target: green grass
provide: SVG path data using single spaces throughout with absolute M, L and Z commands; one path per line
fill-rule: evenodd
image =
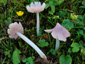
M 38 0 L 42 2 L 42 3 L 44 2 L 49 6 L 46 6 L 45 10 L 40 13 L 40 24 L 41 28 L 40 30 L 40 34 L 38 37 L 36 34 L 36 14 L 34 13 L 29 13 L 26 9 L 25 7 L 33 1 L 39 1 L 37 0 L 4 0 L 0 0 L 0 64 L 7 64 L 19 63 L 24 64 L 22 63 L 29 64 L 33 64 L 33 62 L 36 63 L 35 61 L 39 58 L 39 55 L 35 52 L 36 51 L 32 48 L 25 42 L 21 39 L 19 38 L 15 40 L 16 39 L 11 39 L 8 37 L 7 30 L 10 23 L 17 22 L 21 22 L 24 28 L 24 35 L 25 35 L 31 40 L 38 46 L 39 46 L 41 50 L 45 53 L 48 58 L 48 61 L 52 61 L 52 62 L 57 64 L 58 63 L 63 64 L 63 60 L 65 61 L 69 61 L 66 63 L 71 64 L 85 64 L 85 15 L 84 10 L 85 12 L 85 7 L 84 0 L 58 0 L 62 2 L 59 4 L 56 2 L 54 2 L 51 0 Z M 49 34 L 44 32 L 44 29 L 51 29 L 55 26 L 57 22 L 61 24 L 63 26 L 70 31 L 71 35 L 67 40 L 66 42 L 61 41 L 60 46 L 60 47 L 56 53 L 54 50 L 56 40 Z M 20 17 L 18 16 L 17 16 L 16 12 L 20 10 L 24 12 L 24 15 Z M 71 18 L 71 13 L 75 13 L 73 14 L 78 15 L 78 18 L 76 19 Z M 41 43 L 43 42 L 39 43 L 40 40 L 45 40 L 44 43 L 48 42 L 47 43 L 49 44 L 44 45 Z M 15 55 L 12 54 L 16 54 L 15 56 L 16 57 L 12 57 Z M 18 60 L 13 60 L 14 59 L 15 59 L 18 58 Z M 16 55 L 19 55 L 19 57 L 17 56 Z M 28 62 L 31 61 L 31 63 Z M 15 62 L 17 61 L 17 63 Z M 53 2 L 53 5 L 52 3 Z M 77 44 L 74 44 L 75 43 Z M 66 60 L 67 59 L 69 60 Z

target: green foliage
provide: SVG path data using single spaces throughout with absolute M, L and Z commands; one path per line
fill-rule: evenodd
M 83 0 L 82 3 L 83 6 L 80 6 L 80 8 L 85 8 L 85 0 Z
M 3 3 L 5 6 L 7 4 L 7 0 L 0 0 L 0 3 Z
M 69 19 L 64 19 L 62 23 L 62 27 L 63 26 L 69 30 L 71 30 L 74 26 L 75 25 L 71 22 L 70 21 Z
M 59 16 L 54 16 L 53 19 L 59 19 Z
M 74 52 L 78 52 L 80 47 L 78 43 L 72 43 L 71 46 L 72 48 L 73 46 L 72 51 Z
M 50 44 L 47 42 L 45 42 L 45 39 L 41 39 L 43 40 L 39 40 L 38 46 L 43 47 L 48 46 Z
M 21 61 L 27 64 L 34 64 L 33 60 L 35 59 L 33 57 L 29 57 Z
M 20 62 L 20 54 L 21 52 L 16 48 L 13 53 L 12 60 L 13 60 L 13 64 L 19 64 Z
M 63 0 L 52 0 L 54 1 L 50 0 L 47 0 L 46 3 L 46 9 L 49 7 L 51 7 L 51 12 L 54 13 L 55 12 L 55 8 L 56 6 L 61 4 L 61 3 L 65 1 Z
M 84 56 L 85 55 L 85 47 L 81 49 L 81 52 Z
M 8 58 L 11 58 L 11 53 L 10 52 L 12 51 L 9 50 L 4 52 L 5 56 L 8 56 Z
M 72 51 L 71 47 L 70 49 L 69 47 L 68 52 L 70 52 L 71 54 Z
M 55 53 L 57 52 L 53 49 L 50 49 L 48 53 L 48 54 L 51 53 L 53 55 L 57 54 Z
M 71 45 L 72 49 L 70 48 L 69 47 L 68 52 L 73 53 L 71 52 L 75 53 L 73 52 L 78 52 L 80 50 L 80 51 L 84 56 L 85 54 L 85 48 L 82 43 L 82 41 L 80 41 L 79 44 L 75 42 L 74 41 Z M 80 49 L 80 48 L 81 48 L 82 49 Z
M 0 24 L 2 28 L 3 26 L 3 25 L 5 17 L 4 18 L 5 14 L 4 16 L 5 13 L 1 14 L 0 15 Z
M 83 37 L 85 41 L 85 34 L 83 34 Z
M 84 15 L 85 7 L 85 1 L 83 0 L 40 0 L 41 4 L 44 2 L 46 3 L 46 9 L 44 11 L 40 12 L 40 33 L 38 37 L 36 34 L 36 15 L 34 12 L 33 14 L 28 12 L 26 9 L 26 5 L 32 3 L 30 2 L 40 1 L 38 0 L 0 0 L 0 55 L 1 61 L 0 59 L 0 64 L 17 64 L 21 63 L 28 64 L 34 64 L 34 62 L 32 62 L 37 60 L 37 55 L 39 58 L 39 56 L 31 47 L 26 44 L 25 43 L 22 39 L 19 38 L 15 40 L 16 39 L 11 39 L 7 36 L 9 36 L 7 33 L 8 25 L 12 22 L 21 22 L 24 28 L 24 34 L 37 45 L 40 46 L 38 47 L 43 47 L 43 51 L 46 55 L 48 58 L 48 59 L 52 60 L 53 63 L 62 63 L 67 64 L 65 63 L 79 64 L 84 64 L 85 56 L 85 23 L 85 13 Z M 69 30 L 71 35 L 67 40 L 68 41 L 64 42 L 61 41 L 59 49 L 56 53 L 54 49 L 55 48 L 55 44 L 54 44 L 56 40 L 52 38 L 51 34 L 48 34 L 44 32 L 44 29 L 51 29 L 57 24 L 55 23 L 59 23 L 63 26 L 68 30 Z M 16 13 L 16 12 L 20 11 L 23 11 L 24 13 L 25 14 L 21 17 L 18 17 Z M 73 59 L 73 62 L 70 61 L 69 57 L 73 57 L 70 59 Z M 35 58 L 35 59 L 32 57 L 28 57 L 26 56 L 31 56 L 32 54 Z M 71 13 L 75 14 L 71 18 Z M 62 59 L 63 61 L 58 61 L 58 57 L 59 59 L 60 60 Z M 23 53 L 20 56 L 20 51 Z M 67 54 L 69 54 L 69 56 L 64 56 Z M 37 44 L 37 43 L 39 40 L 40 42 Z M 61 55 L 66 54 L 63 56 Z M 18 50 L 19 49 L 20 50 L 19 52 Z M 24 59 L 24 60 L 21 59 L 25 58 Z M 34 21 L 29 21 L 32 20 Z M 19 48 L 17 49 L 15 48 Z M 60 57 L 62 58 L 59 58 Z M 21 60 L 23 61 L 20 61 Z
M 71 64 L 72 63 L 72 59 L 70 55 L 66 55 L 65 57 L 65 55 L 61 55 L 59 61 L 60 64 Z
M 78 16 L 78 15 L 73 14 L 75 13 L 71 13 L 70 17 L 72 18 L 70 19 L 74 19 L 77 20 Z
M 42 36 L 44 30 L 44 26 L 41 28 L 40 29 L 39 36 Z
M 10 0 L 15 3 L 16 2 L 18 2 L 18 0 Z
M 83 1 L 82 4 L 83 5 L 85 6 L 85 1 Z
M 65 17 L 66 16 L 66 12 L 64 11 L 59 11 L 58 14 L 61 18 L 61 19 Z
M 10 17 L 8 17 L 6 21 L 5 19 L 5 23 L 8 25 L 12 22 Z
M 79 30 L 78 29 L 77 34 L 83 35 L 83 30 Z
M 1 40 L 8 38 L 6 37 L 2 37 L 1 39 L 0 37 L 0 41 L 3 41 Z
M 32 2 L 39 1 L 37 0 L 29 0 Z

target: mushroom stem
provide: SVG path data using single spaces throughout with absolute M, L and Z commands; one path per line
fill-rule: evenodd
M 36 52 L 40 55 L 40 57 L 46 60 L 47 60 L 47 57 L 46 56 L 35 44 L 25 36 L 22 34 L 18 32 L 16 34 L 20 37 L 26 42 L 33 48 L 34 48 Z
M 39 16 L 39 12 L 36 13 L 37 17 L 37 37 L 39 34 L 40 27 Z
M 58 39 L 56 39 L 55 51 L 57 51 L 60 45 L 60 40 Z

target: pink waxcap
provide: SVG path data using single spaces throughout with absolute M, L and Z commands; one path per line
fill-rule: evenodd
M 15 33 L 18 32 L 23 34 L 24 32 L 24 30 L 22 25 L 19 21 L 19 25 L 17 22 L 13 22 L 15 23 L 11 23 L 9 26 L 9 30 L 8 28 L 7 33 L 8 33 L 10 38 L 13 38 L 15 39 L 19 36 Z
M 66 38 L 70 36 L 70 32 L 58 23 L 57 23 L 55 27 L 53 29 L 45 30 L 44 31 L 48 33 L 52 33 L 50 34 L 54 37 L 52 38 L 58 39 L 62 41 L 66 41 Z
M 32 2 L 29 7 L 29 5 L 26 6 L 27 11 L 33 13 L 35 13 L 43 11 L 46 5 L 44 2 L 41 6 L 41 2 L 33 2 L 35 3 Z

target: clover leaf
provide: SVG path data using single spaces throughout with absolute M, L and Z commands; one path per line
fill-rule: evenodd
M 45 42 L 45 39 L 41 39 L 43 40 L 39 40 L 38 46 L 43 47 L 48 46 L 50 44 L 47 42 Z
M 69 19 L 64 19 L 62 23 L 62 27 L 63 26 L 68 29 L 71 30 L 74 26 L 74 25 L 72 22 L 71 23 Z
M 72 43 L 71 46 L 72 48 L 73 46 L 72 51 L 74 52 L 78 52 L 79 51 L 80 45 L 77 43 Z

